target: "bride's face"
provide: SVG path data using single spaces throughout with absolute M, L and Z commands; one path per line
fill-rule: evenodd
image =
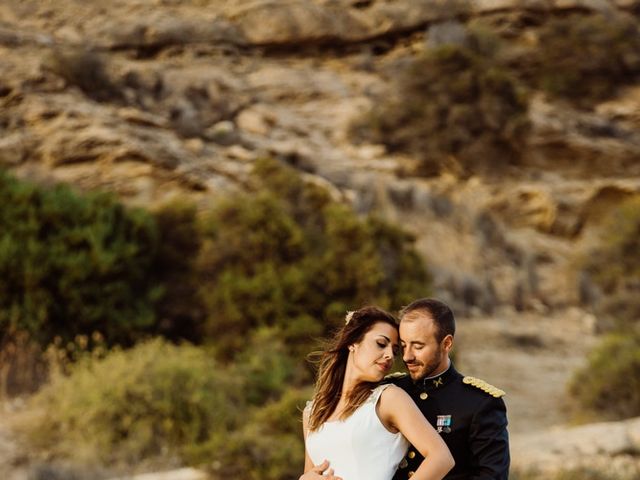
M 393 365 L 394 357 L 399 351 L 399 339 L 397 330 L 390 324 L 382 322 L 377 322 L 367 332 L 359 343 L 353 344 L 350 349 L 350 358 L 355 368 L 355 372 L 361 381 L 377 382 L 381 380 L 389 371 Z

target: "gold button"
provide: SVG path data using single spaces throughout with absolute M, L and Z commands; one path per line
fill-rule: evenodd
M 409 471 L 408 474 L 408 478 L 412 477 L 413 476 L 415 472 L 413 471 Z
M 422 392 L 420 395 L 420 399 L 425 400 L 428 398 L 428 394 L 426 392 Z
M 416 454 L 414 451 L 411 451 L 408 453 L 408 457 L 411 459 L 415 458 Z

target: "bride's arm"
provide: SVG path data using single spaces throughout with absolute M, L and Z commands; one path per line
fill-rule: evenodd
M 309 410 L 305 409 L 303 412 L 303 437 L 305 441 L 305 455 L 304 474 L 298 480 L 313 480 L 317 479 L 328 480 L 342 480 L 342 478 L 333 475 L 334 471 L 329 468 L 329 462 L 325 459 L 322 464 L 315 466 L 310 458 L 306 449 L 306 441 L 308 430 L 308 420 Z M 326 472 L 326 476 L 322 474 Z
M 378 413 L 383 424 L 401 432 L 404 436 L 425 458 L 413 475 L 411 480 L 441 480 L 453 467 L 455 463 L 448 448 L 440 436 L 428 422 L 409 395 L 401 388 L 391 385 L 382 394 L 378 407 Z
M 308 432 L 309 408 L 305 408 L 303 411 L 303 437 L 305 445 L 305 456 L 304 473 L 309 472 L 314 466 L 307 452 L 306 447 L 306 440 Z

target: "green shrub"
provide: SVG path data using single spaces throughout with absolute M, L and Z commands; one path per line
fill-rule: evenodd
M 640 294 L 636 291 L 632 291 L 621 290 L 623 291 L 608 296 L 603 299 L 596 305 L 595 312 L 598 319 L 598 326 L 600 331 L 609 332 L 614 331 L 627 332 L 640 329 Z
M 257 330 L 236 364 L 223 367 L 203 348 L 185 344 L 176 346 L 158 338 L 140 343 L 130 350 L 114 349 L 102 358 L 91 355 L 82 356 L 70 366 L 67 376 L 56 372 L 51 382 L 31 399 L 28 420 L 19 424 L 19 429 L 33 450 L 61 460 L 72 458 L 76 464 L 109 465 L 114 468 L 125 468 L 141 464 L 160 465 L 176 462 L 206 466 L 216 473 L 239 478 L 280 480 L 300 473 L 302 466 L 296 459 L 304 458 L 301 412 L 305 402 L 311 397 L 311 390 L 294 388 L 289 385 L 296 370 L 276 332 L 268 329 Z
M 53 454 L 82 461 L 133 465 L 145 459 L 161 456 L 189 456 L 186 452 L 210 441 L 216 436 L 224 438 L 239 425 L 244 409 L 244 393 L 242 380 L 231 372 L 219 369 L 219 365 L 202 349 L 187 344 L 176 346 L 158 339 L 140 343 L 130 350 L 114 350 L 103 359 L 87 358 L 73 366 L 69 376 L 55 376 L 53 381 L 34 397 L 32 404 L 42 412 L 41 418 L 28 429 L 32 444 L 48 450 Z
M 263 405 L 280 397 L 286 389 L 290 388 L 292 381 L 299 379 L 301 375 L 300 369 L 304 364 L 291 357 L 290 353 L 284 341 L 284 336 L 280 330 L 275 328 L 262 327 L 254 330 L 248 336 L 248 340 L 242 351 L 238 354 L 236 364 L 241 369 L 239 373 L 245 381 L 246 385 L 244 395 L 247 402 L 252 405 Z
M 635 196 L 624 202 L 612 212 L 607 222 L 602 226 L 597 243 L 585 256 L 583 263 L 584 269 L 606 294 L 632 289 L 640 289 L 640 246 L 640 196 Z
M 409 67 L 399 73 L 399 79 L 395 94 L 382 101 L 373 111 L 367 123 L 373 140 L 381 142 L 391 150 L 408 152 L 421 159 L 416 174 L 434 175 L 446 169 L 462 175 L 477 173 L 489 174 L 501 168 L 518 162 L 521 148 L 528 124 L 526 117 L 528 103 L 525 95 L 507 69 L 501 66 L 492 53 L 479 48 L 470 48 L 454 45 L 443 45 L 426 51 L 424 55 L 414 60 Z M 488 42 L 472 42 L 471 45 L 483 45 Z
M 640 329 L 640 196 L 634 196 L 625 201 L 612 211 L 600 229 L 599 235 L 595 238 L 595 245 L 584 254 L 581 261 L 581 267 L 588 278 L 596 284 L 604 294 L 594 307 L 599 319 L 599 325 L 606 331 L 627 332 Z
M 604 295 L 595 308 L 602 330 L 611 332 L 604 337 L 601 345 L 590 355 L 588 365 L 577 373 L 570 386 L 570 390 L 584 408 L 615 417 L 626 417 L 640 414 L 640 323 L 638 315 L 640 306 L 640 196 L 635 196 L 624 202 L 611 213 L 607 221 L 602 224 L 594 247 L 582 257 L 582 268 L 600 288 Z
M 607 335 L 598 348 L 590 355 L 587 367 L 576 373 L 570 385 L 570 392 L 576 397 L 583 407 L 610 418 L 625 418 L 640 415 L 640 332 L 634 331 L 630 333 L 615 333 Z
M 554 96 L 568 99 L 582 106 L 588 106 L 599 100 L 612 96 L 619 86 L 634 82 L 640 72 L 640 32 L 635 18 L 619 14 L 612 15 L 597 14 L 588 16 L 576 15 L 551 19 L 541 30 L 537 49 L 530 56 L 527 61 L 533 65 L 533 82 L 535 87 L 541 88 Z
M 154 322 L 154 305 L 162 292 L 151 273 L 158 242 L 156 227 L 151 216 L 139 210 L 126 209 L 111 196 L 104 194 L 78 195 L 66 187 L 60 186 L 47 190 L 22 182 L 0 172 L 0 300 L 0 332 L 25 331 L 42 345 L 49 344 L 56 335 L 66 342 L 81 334 L 89 335 L 96 330 L 102 332 L 109 343 L 128 342 Z
M 230 197 L 220 203 L 209 218 L 205 229 L 205 239 L 199 261 L 200 289 L 208 313 L 206 336 L 215 341 L 222 356 L 227 358 L 245 347 L 248 332 L 259 327 L 273 327 L 278 329 L 294 357 L 300 358 L 309 351 L 312 338 L 326 333 L 341 320 L 347 310 L 370 303 L 389 308 L 399 306 L 416 295 L 423 295 L 428 287 L 428 276 L 413 247 L 413 239 L 379 220 L 358 218 L 349 207 L 332 201 L 324 190 L 304 182 L 291 168 L 266 160 L 258 163 L 255 174 L 255 192 Z
M 245 426 L 232 434 L 222 442 L 209 445 L 207 450 L 201 451 L 200 455 L 206 452 L 205 458 L 209 460 L 214 477 L 243 478 L 249 480 L 279 480 L 298 477 L 303 469 L 304 447 L 302 429 L 302 409 L 312 393 L 310 389 L 298 390 L 290 389 L 279 400 L 253 411 Z
M 154 333 L 173 339 L 186 339 L 192 342 L 199 342 L 202 338 L 202 324 L 206 312 L 198 294 L 199 280 L 196 274 L 197 257 L 202 246 L 203 235 L 200 230 L 201 225 L 194 205 L 183 200 L 177 200 L 163 205 L 152 213 L 158 228 L 158 247 L 151 273 L 158 283 L 164 286 L 164 294 L 156 305 L 156 322 L 151 329 Z
M 109 65 L 104 54 L 98 52 L 76 47 L 71 48 L 57 48 L 50 50 L 43 59 L 43 67 L 62 78 L 69 84 L 77 86 L 89 97 L 98 101 L 121 100 L 122 96 L 121 90 L 112 79 L 108 72 Z

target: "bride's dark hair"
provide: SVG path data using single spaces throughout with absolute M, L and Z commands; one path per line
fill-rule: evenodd
M 341 397 L 341 392 L 345 374 L 350 345 L 360 342 L 373 325 L 379 322 L 387 323 L 398 329 L 397 321 L 391 314 L 377 307 L 364 307 L 353 312 L 349 312 L 346 324 L 338 330 L 329 341 L 326 349 L 320 355 L 315 391 L 310 413 L 308 426 L 310 431 L 315 431 L 330 417 L 335 410 Z M 347 418 L 366 400 L 377 383 L 369 382 L 361 382 L 354 387 L 347 399 L 347 406 L 341 414 L 340 419 Z

